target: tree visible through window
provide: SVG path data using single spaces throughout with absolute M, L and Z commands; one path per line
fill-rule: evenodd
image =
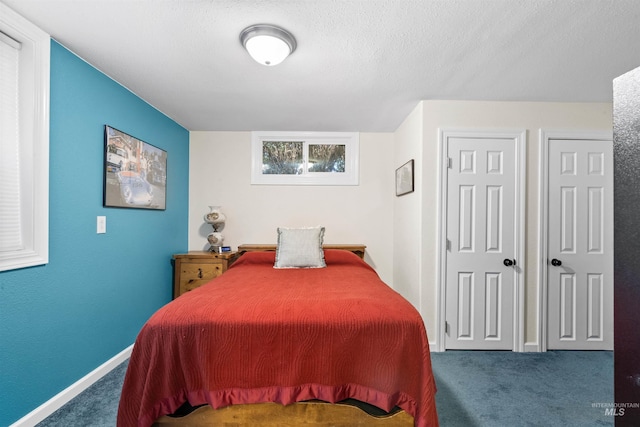
M 304 142 L 300 141 L 263 141 L 263 157 L 262 174 L 281 174 L 292 175 L 299 174 L 303 172 L 302 166 L 304 161 L 303 156 L 303 152 Z
M 306 144 L 302 141 L 263 141 L 262 154 L 262 174 L 300 175 L 309 172 L 320 173 L 345 172 L 346 154 L 345 145 L 341 144 Z
M 327 144 L 315 145 L 309 145 L 309 172 L 345 172 L 345 145 L 331 144 Z
M 359 165 L 358 157 L 359 153 L 359 134 L 352 132 L 283 132 L 265 131 L 252 133 L 252 140 L 251 183 L 263 185 L 358 185 Z

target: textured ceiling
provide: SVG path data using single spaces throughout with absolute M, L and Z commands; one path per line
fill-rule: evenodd
M 48 32 L 52 37 L 189 130 L 394 131 L 420 100 L 438 99 L 461 100 L 611 102 L 612 79 L 640 65 L 640 0 L 323 0 L 0 0 Z M 265 67 L 254 62 L 243 49 L 238 38 L 242 29 L 257 22 L 279 25 L 293 33 L 298 43 L 297 51 L 277 67 Z

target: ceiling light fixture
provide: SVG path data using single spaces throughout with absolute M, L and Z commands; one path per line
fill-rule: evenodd
M 240 34 L 240 40 L 242 44 L 254 60 L 261 64 L 268 66 L 273 66 L 279 64 L 289 55 L 295 51 L 297 45 L 295 39 L 291 33 L 277 26 L 266 24 L 257 24 L 245 28 Z

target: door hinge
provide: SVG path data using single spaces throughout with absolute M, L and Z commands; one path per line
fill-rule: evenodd
M 445 333 L 448 334 L 449 334 L 449 322 L 445 321 Z
M 447 237 L 446 242 L 446 250 L 449 251 L 451 250 L 451 242 Z
M 451 157 L 447 157 L 446 162 L 446 166 L 449 170 L 450 169 L 452 168 L 452 159 Z

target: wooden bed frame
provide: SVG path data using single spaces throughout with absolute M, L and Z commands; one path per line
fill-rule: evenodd
M 414 426 L 414 420 L 407 412 L 401 411 L 386 416 L 373 416 L 354 406 L 339 403 L 333 404 L 321 402 L 300 402 L 285 406 L 275 403 L 244 404 L 234 405 L 216 410 L 207 405 L 197 409 L 185 417 L 177 417 L 163 416 L 154 423 L 152 427 L 174 427 L 178 426 L 201 427 L 223 426 L 228 427 L 292 427 L 303 426 L 326 427 L 410 427 Z
M 414 427 L 414 418 L 402 409 L 386 415 L 371 415 L 358 407 L 350 404 L 338 403 L 333 404 L 319 401 L 307 401 L 284 406 L 280 404 L 274 403 L 239 404 L 215 410 L 208 405 L 200 407 L 185 416 L 163 416 L 156 420 L 152 427 L 173 427 L 178 426 L 201 427 L 256 427 L 292 427 L 303 426 L 326 427 Z M 347 250 L 354 253 L 364 259 L 366 246 L 359 244 L 325 244 L 322 248 Z M 276 245 L 266 244 L 243 244 L 238 247 L 238 252 L 242 253 L 253 251 L 276 251 Z
M 366 246 L 361 244 L 323 244 L 323 249 L 335 249 L 346 250 L 354 253 L 360 257 L 360 258 L 364 259 L 365 252 Z M 242 253 L 246 252 L 255 251 L 275 251 L 277 246 L 274 244 L 243 244 L 238 247 L 238 252 Z

